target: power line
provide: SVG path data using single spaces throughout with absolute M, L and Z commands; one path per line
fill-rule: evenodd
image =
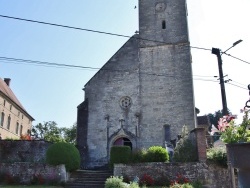
M 131 37 L 131 36 L 119 34 L 107 32 L 95 30 L 82 28 L 78 27 L 76 27 L 65 25 L 52 23 L 40 21 L 35 20 L 27 19 L 16 17 L 8 16 L 4 15 L 0 15 L 0 17 L 22 21 L 37 23 L 42 24 L 53 26 L 61 27 L 65 28 L 78 30 L 103 34 L 115 36 L 128 38 L 132 38 L 132 37 L 137 39 L 154 42 L 165 44 L 170 44 L 174 45 L 174 43 L 167 43 L 160 41 L 148 39 L 138 37 L 134 36 Z M 231 55 L 224 52 L 222 53 L 225 54 L 229 56 L 245 63 L 250 64 L 250 62 L 248 62 L 246 61 Z M 198 49 L 200 50 L 211 51 L 211 49 L 200 47 L 191 46 L 189 45 L 190 48 Z
M 51 66 L 64 67 L 77 68 L 86 69 L 90 69 L 99 70 L 100 68 L 89 67 L 76 65 L 63 64 L 55 63 L 46 62 L 42 61 L 28 60 L 22 59 L 12 58 L 4 57 L 0 57 L 0 60 L 8 61 L 12 61 L 26 63 L 41 65 L 47 65 Z
M 244 84 L 234 81 L 235 80 L 231 80 L 231 82 L 236 82 L 234 83 L 239 84 L 243 86 L 246 86 L 248 84 Z
M 199 47 L 190 46 L 191 48 L 203 50 L 211 51 L 211 49 L 210 49 Z
M 31 22 L 36 23 L 48 25 L 60 27 L 62 27 L 70 29 L 80 30 L 85 31 L 98 33 L 103 34 L 112 35 L 122 37 L 130 38 L 130 36 L 123 35 L 117 34 L 106 32 L 94 30 L 81 28 L 80 27 L 76 27 L 64 25 L 52 23 L 40 21 L 28 19 L 21 18 L 8 16 L 2 15 L 0 15 L 0 17 L 6 18 L 13 19 L 21 21 Z
M 115 71 L 130 72 L 133 70 L 118 70 L 114 69 L 100 68 L 85 66 L 76 65 L 66 64 L 62 64 L 49 62 L 45 61 L 29 60 L 13 58 L 5 57 L 0 57 L 0 61 L 4 63 L 12 63 L 17 64 L 21 63 L 32 64 L 38 66 L 52 67 L 59 68 L 76 68 L 80 69 L 97 70 L 97 71 L 101 70 L 114 72 Z M 174 77 L 179 77 L 176 75 L 172 75 L 155 73 L 145 72 L 140 72 L 140 74 L 144 74 L 154 76 Z M 219 81 L 217 80 L 206 79 L 198 78 L 193 78 L 193 80 L 202 81 L 206 81 L 219 83 Z M 228 83 L 229 84 L 243 89 L 247 89 L 238 85 L 230 83 Z M 192 76 L 207 77 L 212 77 L 210 76 L 194 75 Z
M 219 81 L 206 79 L 194 78 L 194 80 L 207 81 L 219 83 Z
M 213 77 L 214 79 L 214 76 L 210 76 L 200 75 L 194 75 L 192 76 L 203 77 Z
M 227 84 L 229 84 L 240 88 L 245 90 L 249 90 L 248 89 L 235 84 L 229 83 Z
M 174 45 L 176 43 L 167 43 L 160 41 L 148 39 L 138 37 L 134 36 L 131 36 L 119 34 L 107 32 L 95 30 L 82 28 L 78 27 L 76 27 L 65 25 L 52 23 L 40 21 L 35 20 L 27 19 L 16 17 L 8 16 L 4 15 L 0 15 L 0 17 L 22 21 L 37 23 L 47 25 L 61 27 L 71 29 L 79 30 L 84 31 L 97 33 L 102 34 L 110 35 L 115 36 L 128 38 L 132 38 L 132 37 L 138 39 L 152 42 L 156 42 L 158 43 Z M 204 48 L 200 47 L 196 47 L 192 46 L 189 45 L 190 48 L 198 49 L 203 50 L 211 51 L 211 49 Z
M 136 69 L 129 69 L 131 70 L 125 69 L 121 70 L 117 69 L 109 69 L 104 67 L 100 68 L 93 67 L 89 67 L 77 65 L 65 64 L 54 63 L 50 62 L 33 60 L 20 59 L 14 58 L 4 57 L 0 57 L 0 61 L 4 63 L 13 63 L 17 64 L 17 62 L 29 64 L 32 64 L 41 66 L 45 65 L 46 66 L 50 66 L 58 68 L 75 68 L 95 70 L 99 71 L 100 70 L 104 71 L 117 72 L 127 72 L 136 71 Z M 156 73 L 144 72 L 140 72 L 140 74 L 143 74 L 155 76 L 175 77 L 179 77 L 176 75 L 164 74 Z
M 248 62 L 246 61 L 231 55 L 232 54 L 223 53 L 226 54 L 228 56 L 243 62 L 249 64 L 250 64 L 250 62 Z
M 131 70 L 125 69 L 121 70 L 117 69 L 111 69 L 103 67 L 101 68 L 86 66 L 75 65 L 69 64 L 65 64 L 55 63 L 44 61 L 30 60 L 14 58 L 6 57 L 0 57 L 0 61 L 4 63 L 12 63 L 16 64 L 20 63 L 31 64 L 40 66 L 44 66 L 48 67 L 49 66 L 59 68 L 71 68 L 86 69 L 99 71 L 100 70 L 115 72 L 116 71 L 122 72 L 126 72 L 137 71 L 136 69 L 129 69 Z M 178 77 L 178 75 L 168 74 L 155 73 L 147 72 L 140 72 L 140 74 L 143 74 L 155 76 L 174 77 Z M 206 81 L 210 81 L 208 80 L 203 80 Z M 198 79 L 201 80 L 203 79 Z

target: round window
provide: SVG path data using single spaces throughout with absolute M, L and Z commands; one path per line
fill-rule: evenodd
M 127 96 L 123 97 L 120 99 L 120 106 L 125 109 L 129 108 L 131 106 L 132 102 L 131 98 Z

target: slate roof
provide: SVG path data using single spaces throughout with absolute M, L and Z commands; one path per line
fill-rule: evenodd
M 5 82 L 5 81 L 0 78 L 0 93 L 2 94 L 15 104 L 25 113 L 33 120 L 34 120 L 34 118 L 28 114 L 28 113 L 20 102 L 15 95 L 11 89 Z

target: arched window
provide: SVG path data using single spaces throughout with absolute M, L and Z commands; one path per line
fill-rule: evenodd
M 3 111 L 1 114 L 1 122 L 0 123 L 3 128 L 4 122 L 4 117 L 5 115 Z
M 19 128 L 19 123 L 17 121 L 16 126 L 16 134 L 18 134 Z
M 162 22 L 162 29 L 166 29 L 166 21 L 164 19 Z
M 11 117 L 10 116 L 8 118 L 7 127 L 8 131 L 10 129 Z

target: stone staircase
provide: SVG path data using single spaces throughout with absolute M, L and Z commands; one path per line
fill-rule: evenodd
M 69 180 L 64 187 L 67 188 L 104 188 L 106 179 L 113 175 L 112 172 L 113 171 L 103 170 L 79 170 L 75 172 L 73 172 L 71 173 L 69 179 Z

